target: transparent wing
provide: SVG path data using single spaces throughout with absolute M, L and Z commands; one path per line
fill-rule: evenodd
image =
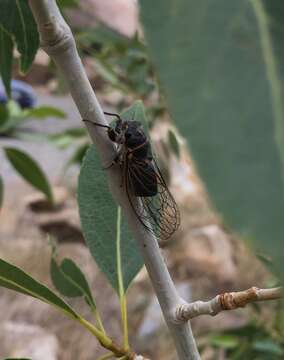
M 141 160 L 134 157 L 130 159 L 126 160 L 125 169 L 125 181 L 127 194 L 132 207 L 138 219 L 147 230 L 155 234 L 160 241 L 165 241 L 176 231 L 180 224 L 180 214 L 177 205 L 166 184 L 155 160 Z M 141 206 L 136 205 L 133 197 L 138 197 L 140 200 Z

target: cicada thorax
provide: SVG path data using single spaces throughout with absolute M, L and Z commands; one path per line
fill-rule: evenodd
M 133 195 L 139 197 L 151 197 L 157 195 L 158 187 L 156 174 L 153 162 L 152 152 L 150 143 L 139 122 L 135 121 L 126 122 L 127 126 L 125 133 L 125 141 L 124 145 L 126 149 L 126 160 L 131 170 L 130 182 Z

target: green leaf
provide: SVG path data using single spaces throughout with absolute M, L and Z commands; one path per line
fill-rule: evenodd
M 141 12 L 146 36 L 160 80 L 167 98 L 170 111 L 182 134 L 189 142 L 191 151 L 199 172 L 206 184 L 215 206 L 222 212 L 225 222 L 246 239 L 258 250 L 273 257 L 276 268 L 282 272 L 282 281 L 284 277 L 283 258 L 284 250 L 284 228 L 283 224 L 284 204 L 284 107 L 283 103 L 284 83 L 283 29 L 281 25 L 284 12 L 284 2 L 280 1 L 241 0 L 237 1 L 205 1 L 181 0 L 177 1 L 163 0 L 155 2 L 155 8 L 151 0 L 143 0 L 141 4 Z
M 9 116 L 13 118 L 14 117 L 16 118 L 21 117 L 22 119 L 23 115 L 23 111 L 20 106 L 17 102 L 13 100 L 9 100 L 7 104 L 6 104 L 9 115 Z
M 239 344 L 239 340 L 237 336 L 223 334 L 221 335 L 215 335 L 210 338 L 210 344 L 214 346 L 219 347 L 226 349 L 231 349 L 236 348 Z
M 24 119 L 24 115 L 25 111 L 22 110 L 18 103 L 12 100 L 9 100 L 6 104 L 0 105 L 0 133 L 4 135 L 11 135 L 16 129 L 17 131 L 17 126 L 21 124 L 22 123 Z M 1 120 L 2 117 L 2 122 Z
M 49 106 L 39 106 L 41 107 L 34 108 L 29 110 L 25 112 L 25 116 L 27 117 L 31 117 L 39 119 L 44 119 L 47 117 L 54 117 L 63 119 L 67 117 L 66 116 L 65 112 L 57 108 Z
M 74 141 L 82 138 L 86 138 L 87 136 L 86 129 L 82 127 L 74 127 L 76 128 L 71 128 L 64 131 L 60 133 L 56 133 L 51 135 L 48 137 L 51 142 L 56 146 L 60 148 L 65 148 L 75 143 L 74 142 Z
M 284 355 L 284 350 L 280 345 L 280 344 L 270 339 L 264 339 L 256 341 L 255 341 L 252 346 L 253 348 L 254 349 L 260 352 L 268 353 L 280 356 L 283 355 Z
M 88 143 L 87 143 L 79 146 L 78 147 L 75 151 L 71 157 L 68 161 L 66 165 L 66 168 L 74 164 L 81 164 L 88 148 L 89 148 L 90 144 Z
M 54 285 L 59 292 L 63 295 L 69 297 L 79 297 L 84 296 L 85 299 L 88 305 L 95 309 L 96 309 L 95 301 L 92 296 L 90 288 L 85 276 L 81 270 L 76 264 L 75 262 L 65 257 L 59 266 L 56 261 L 54 254 L 51 259 L 51 277 Z
M 7 107 L 6 104 L 0 104 L 0 134 L 2 133 L 5 128 L 7 123 L 9 120 L 9 112 Z
M 79 315 L 66 303 L 59 297 L 54 293 L 47 287 L 36 280 L 19 268 L 7 262 L 0 258 L 0 286 L 31 296 L 40 300 L 46 303 L 56 307 L 62 311 L 67 315 L 75 319 L 79 319 Z
M 12 71 L 13 49 L 13 42 L 11 37 L 9 33 L 8 34 L 0 24 L 0 73 L 6 92 L 7 96 L 10 97 L 11 93 L 11 88 L 10 83 Z
M 1 0 L 0 24 L 5 31 L 12 35 L 17 45 L 17 49 L 21 55 L 20 63 L 21 71 L 26 72 L 29 68 L 32 63 L 36 53 L 39 46 L 39 38 L 35 21 L 32 14 L 28 4 L 28 0 Z M 1 58 L 3 55 L 1 52 L 0 54 Z
M 53 204 L 53 197 L 51 187 L 44 173 L 36 162 L 27 154 L 20 150 L 9 147 L 4 148 L 7 157 L 10 162 L 20 175 L 29 183 L 34 187 L 39 190 L 46 195 L 47 199 Z
M 61 269 L 61 265 L 58 265 L 55 258 L 53 257 L 51 258 L 50 269 L 50 273 L 52 281 L 54 286 L 63 296 L 70 297 L 81 297 L 82 293 L 79 288 L 75 285 L 74 285 L 72 281 L 69 281 L 67 276 L 65 276 L 65 275 Z
M 57 0 L 57 3 L 60 8 L 64 8 L 77 7 L 78 5 L 78 0 Z
M 23 110 L 15 101 L 11 100 L 4 106 L 3 111 L 0 103 L 0 133 L 5 134 L 11 135 L 13 132 L 13 136 L 17 135 L 18 139 L 20 137 L 25 138 L 28 140 L 36 135 L 33 133 L 24 133 L 19 126 L 31 120 L 31 118 L 35 118 L 39 120 L 43 120 L 49 117 L 65 118 L 66 116 L 64 112 L 56 108 L 48 106 L 43 106 L 27 110 Z M 2 114 L 7 117 L 1 123 Z
M 87 152 L 83 162 L 79 178 L 78 193 L 78 201 L 80 216 L 84 237 L 93 257 L 100 268 L 104 273 L 113 287 L 119 292 L 116 253 L 116 237 L 117 215 L 117 206 L 111 196 L 108 186 L 105 172 L 102 168 L 95 147 L 91 146 Z M 137 244 L 132 237 L 124 219 L 122 219 L 121 226 L 121 259 L 124 289 L 126 290 L 135 276 L 141 268 L 143 264 Z M 127 112 L 122 114 L 123 118 L 135 115 L 133 119 L 139 120 L 138 114 L 141 114 L 141 108 L 136 104 Z
M 0 210 L 3 204 L 4 196 L 4 185 L 2 177 L 0 175 Z

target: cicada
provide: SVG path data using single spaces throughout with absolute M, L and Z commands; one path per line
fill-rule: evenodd
M 117 144 L 117 155 L 110 166 L 116 163 L 120 163 L 122 170 L 122 181 L 121 186 L 125 187 L 126 193 L 131 206 L 136 216 L 145 229 L 156 235 L 160 241 L 165 241 L 176 231 L 180 223 L 180 214 L 176 203 L 166 184 L 161 172 L 153 155 L 150 142 L 140 122 L 124 120 L 117 114 L 106 112 L 103 114 L 116 117 L 116 120 L 112 123 L 112 127 L 92 122 L 95 125 L 107 128 L 107 132 L 110 140 Z M 140 199 L 137 204 L 135 197 Z

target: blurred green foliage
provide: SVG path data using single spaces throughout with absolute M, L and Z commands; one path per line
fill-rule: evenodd
M 32 120 L 41 121 L 51 116 L 60 119 L 65 118 L 65 113 L 56 108 L 48 106 L 42 106 L 30 109 L 23 109 L 15 102 L 11 100 L 6 104 L 0 104 L 0 137 L 8 139 L 37 140 L 44 138 L 44 136 L 34 131 L 27 127 L 27 123 Z M 53 204 L 53 196 L 51 187 L 46 176 L 38 163 L 28 154 L 21 150 L 11 147 L 3 147 L 4 153 L 7 159 L 13 167 L 22 177 L 25 180 L 36 189 L 41 191 L 46 197 L 49 202 Z M 2 203 L 4 187 L 2 179 L 0 190 L 0 208 Z
M 273 333 L 264 329 L 263 324 L 260 325 L 252 323 L 244 327 L 236 330 L 230 330 L 225 333 L 212 336 L 209 340 L 209 343 L 216 348 L 221 348 L 225 350 L 226 358 L 233 360 L 249 359 L 252 360 L 279 360 L 284 358 L 284 339 L 273 335 Z
M 120 90 L 124 93 L 138 99 L 144 99 L 149 97 L 156 88 L 154 76 L 153 68 L 148 56 L 146 46 L 137 34 L 132 38 L 128 38 L 104 26 L 101 25 L 96 28 L 78 32 L 76 39 L 78 46 L 83 55 L 88 55 L 94 57 L 95 68 L 96 72 L 105 80 L 107 86 L 113 88 Z
M 47 119 L 49 117 L 55 117 L 59 119 L 65 119 L 65 113 L 59 109 L 49 106 L 40 106 L 35 108 L 29 109 L 22 109 L 16 102 L 11 100 L 6 104 L 0 104 L 0 137 L 20 138 L 24 138 L 26 135 L 30 137 L 34 136 L 37 138 L 40 134 L 36 134 L 26 127 L 27 123 L 34 119 L 39 121 Z

